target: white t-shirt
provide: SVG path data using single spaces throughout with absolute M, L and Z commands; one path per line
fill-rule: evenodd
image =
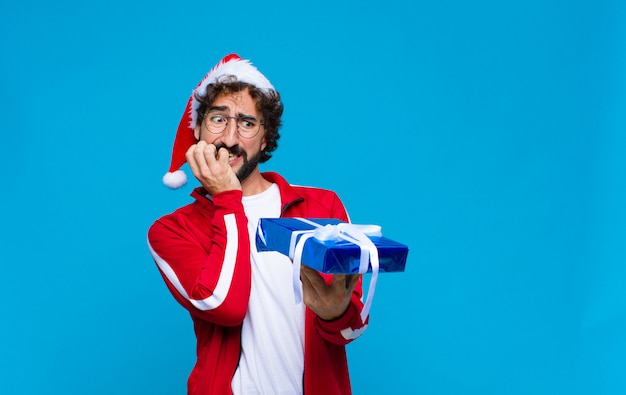
M 241 339 L 242 349 L 239 365 L 232 380 L 232 390 L 235 395 L 288 394 L 302 394 L 304 361 L 304 321 L 305 309 L 302 303 L 296 304 L 292 282 L 293 271 L 291 259 L 277 252 L 256 252 L 255 239 L 259 218 L 276 218 L 280 216 L 281 204 L 280 194 L 277 185 L 273 184 L 268 190 L 256 195 L 243 197 L 243 205 L 247 217 L 251 246 L 252 284 L 248 310 L 243 323 Z

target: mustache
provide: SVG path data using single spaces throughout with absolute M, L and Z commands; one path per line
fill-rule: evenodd
M 238 146 L 238 144 L 229 147 L 223 143 L 217 143 L 219 144 L 215 144 L 216 150 L 216 156 L 217 154 L 221 148 L 225 148 L 228 152 L 234 155 L 244 156 L 245 158 L 246 154 L 245 151 Z

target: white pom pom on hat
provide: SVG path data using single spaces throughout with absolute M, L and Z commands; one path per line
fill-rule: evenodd
M 206 94 L 206 90 L 209 84 L 215 83 L 221 77 L 228 76 L 232 76 L 236 77 L 237 81 L 248 83 L 255 86 L 263 91 L 275 90 L 267 78 L 254 67 L 249 60 L 245 60 L 236 54 L 229 54 L 223 58 L 218 64 L 209 71 L 203 79 L 193 91 L 188 101 L 177 130 L 172 152 L 172 156 L 169 170 L 163 177 L 163 183 L 174 190 L 185 185 L 187 181 L 187 176 L 181 168 L 186 162 L 185 154 L 189 147 L 197 142 L 194 135 L 194 131 L 198 117 L 197 112 L 200 104 L 195 97 L 196 92 L 202 95 Z

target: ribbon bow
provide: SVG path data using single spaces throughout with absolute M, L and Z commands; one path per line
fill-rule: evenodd
M 293 262 L 293 284 L 296 303 L 302 302 L 302 291 L 300 285 L 300 265 L 305 242 L 310 238 L 313 237 L 321 241 L 336 240 L 343 239 L 359 246 L 361 251 L 360 255 L 359 274 L 366 273 L 371 261 L 372 273 L 368 294 L 361 315 L 362 322 L 365 322 L 369 314 L 374 295 L 379 269 L 379 262 L 378 249 L 368 236 L 382 236 L 381 227 L 377 225 L 358 225 L 346 223 L 342 223 L 335 225 L 327 225 L 323 226 L 304 218 L 294 218 L 315 227 L 311 230 L 295 231 L 291 235 L 289 255 Z

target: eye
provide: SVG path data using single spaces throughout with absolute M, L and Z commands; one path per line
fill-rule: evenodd
M 248 129 L 248 130 L 257 128 L 258 122 L 257 120 L 253 118 L 242 118 L 239 120 L 239 124 L 241 128 Z
M 227 122 L 227 118 L 220 114 L 210 114 L 209 117 L 209 121 L 214 124 L 224 124 Z

